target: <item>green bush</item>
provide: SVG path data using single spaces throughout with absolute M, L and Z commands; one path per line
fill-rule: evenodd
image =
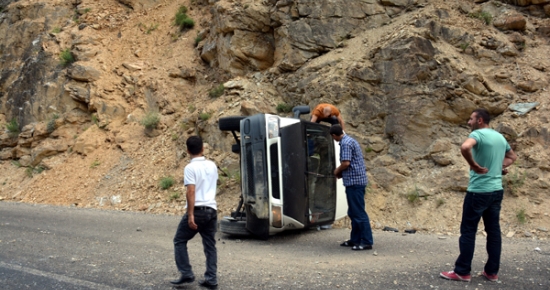
M 60 57 L 61 64 L 64 66 L 70 65 L 71 63 L 75 62 L 75 59 L 69 48 L 67 48 L 61 52 Z
M 490 13 L 483 11 L 477 11 L 469 14 L 470 17 L 480 19 L 484 21 L 486 25 L 488 25 L 490 24 L 492 20 L 492 16 Z
M 288 113 L 292 111 L 292 105 L 285 103 L 279 103 L 276 107 L 277 112 L 282 113 Z
M 522 224 L 524 224 L 526 221 L 526 216 L 525 209 L 522 209 L 518 211 L 516 215 L 517 218 L 519 223 Z
M 47 126 L 47 131 L 48 133 L 52 133 L 56 128 L 56 124 L 55 119 L 51 119 L 53 120 L 48 121 Z
M 175 25 L 180 27 L 182 30 L 186 28 L 193 28 L 195 24 L 193 19 L 189 18 L 187 14 L 187 7 L 183 6 L 180 6 L 175 16 Z
M 155 129 L 160 121 L 160 117 L 159 113 L 155 112 L 148 112 L 142 119 L 140 123 L 147 129 Z
M 167 176 L 169 177 L 164 177 L 160 179 L 159 185 L 161 189 L 165 190 L 171 187 L 175 184 L 175 179 L 171 176 Z
M 5 125 L 5 126 L 8 131 L 9 135 L 13 137 L 13 136 L 17 136 L 20 132 L 19 125 L 15 119 L 12 119 L 12 120 Z
M 52 34 L 56 34 L 60 32 L 61 32 L 61 28 L 57 27 L 54 27 L 51 32 Z
M 96 159 L 97 160 L 94 160 L 90 166 L 90 168 L 93 168 L 91 169 L 98 167 L 100 165 L 100 161 Z
M 199 114 L 199 118 L 203 121 L 204 121 L 208 120 L 211 116 L 211 114 L 207 112 L 204 112 Z
M 169 200 L 178 200 L 176 199 L 180 198 L 180 193 L 178 192 L 173 192 L 169 194 Z
M 202 35 L 198 34 L 200 35 L 197 35 L 194 42 L 194 46 L 197 47 L 198 45 L 203 39 Z
M 209 97 L 213 98 L 217 98 L 223 95 L 225 89 L 223 84 L 221 84 L 217 86 L 210 90 L 209 95 Z

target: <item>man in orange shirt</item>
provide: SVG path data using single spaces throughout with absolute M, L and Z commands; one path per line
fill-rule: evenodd
M 323 103 L 316 106 L 312 113 L 311 122 L 315 122 L 318 123 L 322 121 L 328 122 L 333 125 L 338 124 L 344 129 L 344 122 L 342 118 L 339 110 L 334 106 L 330 104 Z

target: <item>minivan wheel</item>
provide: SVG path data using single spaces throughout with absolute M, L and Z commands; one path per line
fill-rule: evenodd
M 219 119 L 219 121 L 218 125 L 220 130 L 225 131 L 235 131 L 240 132 L 240 121 L 246 117 L 243 116 L 231 116 L 227 117 L 223 117 Z
M 235 220 L 224 218 L 220 221 L 220 231 L 226 234 L 230 235 L 243 236 L 248 236 L 252 234 L 246 229 L 246 221 Z

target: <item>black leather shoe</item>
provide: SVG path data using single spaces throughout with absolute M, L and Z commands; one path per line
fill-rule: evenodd
M 191 283 L 195 281 L 195 277 L 194 276 L 190 277 L 184 277 L 182 274 L 179 279 L 170 281 L 171 284 L 177 285 L 185 283 Z
M 200 282 L 199 280 L 199 285 L 206 288 L 211 289 L 217 289 L 218 285 L 219 284 L 212 284 L 209 282 L 205 280 L 201 280 Z

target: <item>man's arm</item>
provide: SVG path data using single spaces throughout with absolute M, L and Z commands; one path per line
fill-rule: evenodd
M 189 184 L 185 187 L 187 188 L 186 194 L 187 202 L 188 226 L 193 230 L 197 230 L 197 226 L 194 221 L 194 214 L 195 194 L 195 185 L 193 184 Z
M 511 149 L 507 152 L 506 153 L 503 162 L 503 172 L 502 170 L 503 175 L 507 174 L 508 172 L 507 166 L 508 167 L 514 163 L 517 158 L 517 156 L 515 152 Z
M 344 122 L 341 116 L 341 114 L 337 116 L 338 121 L 343 130 L 345 131 L 344 124 Z
M 316 122 L 317 120 L 317 116 L 316 115 L 312 115 L 311 118 L 310 122 L 311 121 L 312 122 Z
M 339 167 L 338 167 L 334 170 L 334 174 L 337 178 L 341 178 L 342 176 L 342 172 L 348 168 L 350 164 L 350 161 L 344 160 L 346 161 L 342 161 L 342 162 Z
M 468 163 L 473 171 L 479 174 L 484 174 L 488 172 L 488 169 L 480 166 L 480 165 L 476 163 L 473 157 L 471 150 L 477 143 L 477 141 L 473 138 L 467 138 L 465 142 L 461 145 L 461 153 L 462 155 Z

